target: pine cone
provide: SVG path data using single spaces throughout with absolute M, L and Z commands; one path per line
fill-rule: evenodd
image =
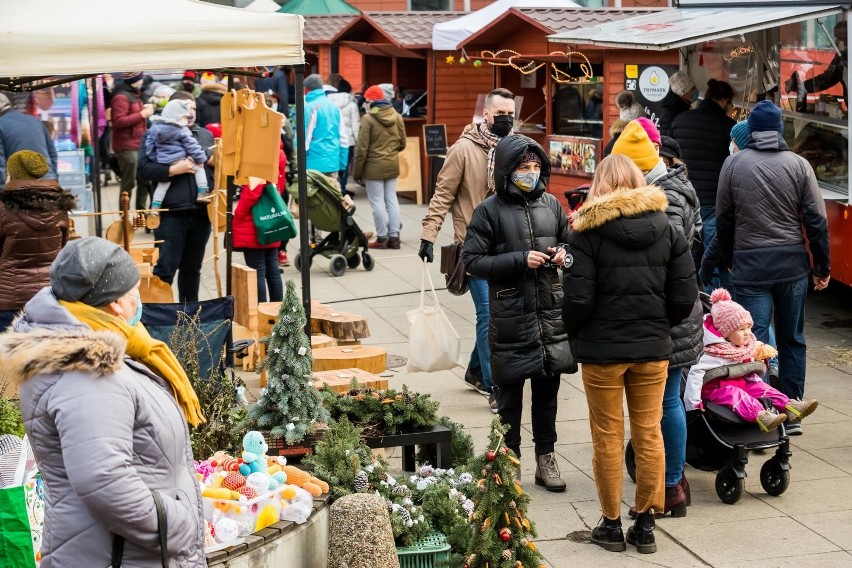
M 503 560 L 507 561 L 511 560 L 512 554 L 511 550 L 509 549 L 505 549 L 501 554 Z
M 399 513 L 400 517 L 403 522 L 403 523 L 407 524 L 411 521 L 411 517 L 409 511 L 405 508 L 400 508 Z
M 357 492 L 364 492 L 368 490 L 369 486 L 369 482 L 367 473 L 363 471 L 359 471 L 355 477 L 354 483 L 354 487 Z
M 404 485 L 399 484 L 393 487 L 392 492 L 397 495 L 405 497 L 410 497 L 411 493 L 410 489 Z

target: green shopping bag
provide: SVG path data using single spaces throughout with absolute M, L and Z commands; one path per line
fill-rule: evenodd
M 269 183 L 264 186 L 263 193 L 259 200 L 251 209 L 259 243 L 265 245 L 284 240 L 295 238 L 297 234 L 295 221 L 291 213 L 278 190 L 276 184 Z
M 24 486 L 18 486 L 0 489 L 0 566 L 7 568 L 36 568 L 32 534 L 26 500 L 26 490 Z
M 40 552 L 44 518 L 43 486 L 41 478 L 37 473 L 26 436 L 21 443 L 16 467 L 10 485 L 0 489 L 0 568 L 36 568 L 40 563 Z

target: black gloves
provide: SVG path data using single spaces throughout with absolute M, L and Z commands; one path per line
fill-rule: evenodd
M 432 264 L 433 260 L 433 251 L 434 247 L 433 243 L 422 239 L 418 255 L 421 259 Z

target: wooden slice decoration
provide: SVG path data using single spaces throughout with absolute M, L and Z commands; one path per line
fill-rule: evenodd
M 335 346 L 335 341 L 330 337 L 324 334 L 317 334 L 311 336 L 311 346 L 312 350 L 322 348 Z
M 324 371 L 357 368 L 375 374 L 380 374 L 386 370 L 387 353 L 385 349 L 370 345 L 362 345 L 347 347 L 328 347 L 313 350 L 313 371 Z
M 311 331 L 315 334 L 322 333 L 341 341 L 356 341 L 369 337 L 370 333 L 366 318 L 360 315 L 337 310 L 333 307 L 316 302 L 311 303 Z
M 156 229 L 160 226 L 161 220 L 159 214 L 148 214 L 145 219 L 145 228 L 152 230 Z
M 124 239 L 125 232 L 123 226 L 123 220 L 117 220 L 110 224 L 106 231 L 106 239 L 114 243 L 122 246 L 125 244 Z M 131 223 L 127 222 L 129 237 L 129 242 L 132 242 L 134 238 L 134 230 Z
M 388 388 L 388 380 L 377 375 L 357 368 L 335 370 L 314 372 L 314 384 L 317 389 L 327 386 L 336 393 L 344 393 L 348 392 L 353 378 L 357 381 L 359 387 L 383 390 Z

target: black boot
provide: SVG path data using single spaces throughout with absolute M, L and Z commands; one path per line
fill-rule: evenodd
M 644 554 L 648 554 L 656 552 L 656 546 L 654 533 L 655 523 L 654 514 L 647 512 L 639 513 L 633 526 L 628 529 L 626 541 L 632 545 L 636 546 L 638 552 Z
M 591 535 L 591 542 L 600 546 L 606 550 L 614 552 L 620 552 L 626 550 L 626 546 L 622 529 L 621 518 L 611 519 L 602 516 L 601 521 L 598 526 L 593 529 Z

